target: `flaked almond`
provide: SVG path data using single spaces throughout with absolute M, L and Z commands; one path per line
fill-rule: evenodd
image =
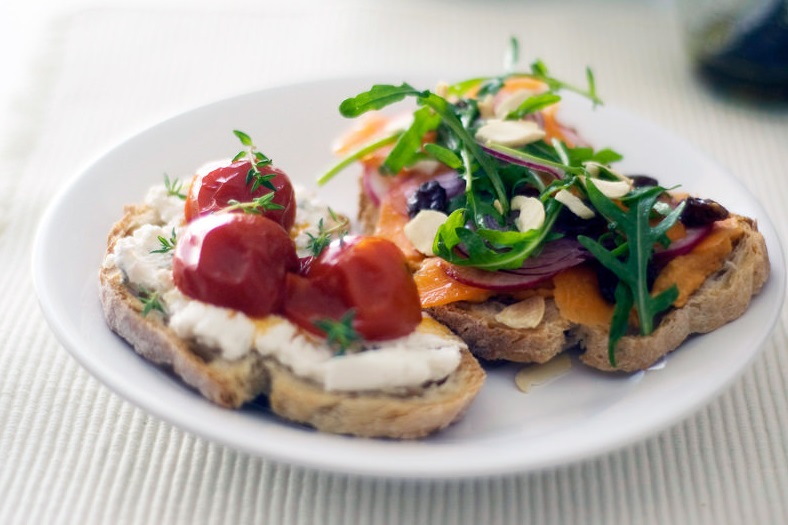
M 583 163 L 583 165 L 590 176 L 597 178 L 603 170 L 619 180 L 623 180 L 630 181 L 629 177 L 609 167 L 594 161 L 587 161 Z
M 535 92 L 527 89 L 520 89 L 503 98 L 495 109 L 495 117 L 499 119 L 505 119 L 509 113 L 518 109 L 519 106 L 526 100 L 536 94 Z
M 449 85 L 445 81 L 441 81 L 437 83 L 435 90 L 435 94 L 443 98 L 447 98 L 449 91 Z
M 518 147 L 541 140 L 545 137 L 545 132 L 540 128 L 536 122 L 530 121 L 523 121 L 491 120 L 478 129 L 474 138 L 486 143 L 494 143 L 510 147 Z
M 477 102 L 477 106 L 482 119 L 487 120 L 491 119 L 495 117 L 494 104 L 494 97 L 488 94 L 482 99 Z
M 580 198 L 565 189 L 561 189 L 555 194 L 554 199 L 566 206 L 570 211 L 579 217 L 585 219 L 592 219 L 595 215 L 594 211 L 587 206 Z
M 571 369 L 571 358 L 566 354 L 562 354 L 543 364 L 539 364 L 529 365 L 521 369 L 515 376 L 515 383 L 518 389 L 525 393 L 529 392 L 533 387 L 545 384 L 559 377 Z
M 612 181 L 593 178 L 591 181 L 601 193 L 611 199 L 617 199 L 622 197 L 631 191 L 632 185 L 630 181 L 620 180 Z M 582 179 L 584 184 L 587 184 L 588 177 L 583 177 Z
M 500 323 L 512 328 L 519 329 L 527 329 L 537 327 L 541 322 L 544 316 L 545 310 L 545 299 L 541 296 L 533 296 L 508 306 L 495 315 L 495 320 Z
M 513 198 L 511 202 L 511 208 L 514 210 L 519 210 L 519 215 L 515 220 L 515 224 L 519 232 L 525 232 L 534 229 L 538 229 L 544 224 L 545 218 L 545 211 L 542 203 L 538 198 L 519 195 Z
M 434 255 L 432 248 L 435 237 L 439 228 L 447 220 L 447 215 L 439 211 L 426 209 L 418 212 L 418 214 L 405 225 L 403 229 L 406 237 L 413 245 L 415 249 L 425 255 L 430 256 Z

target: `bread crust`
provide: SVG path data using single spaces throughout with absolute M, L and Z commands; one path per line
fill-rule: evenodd
M 503 360 L 526 363 L 544 363 L 565 350 L 577 348 L 583 351 L 580 359 L 587 365 L 603 371 L 632 372 L 647 369 L 660 359 L 677 348 L 692 334 L 708 333 L 741 316 L 747 309 L 753 296 L 759 292 L 768 278 L 770 267 L 765 241 L 754 220 L 742 216 L 731 215 L 744 232 L 725 262 L 723 268 L 708 278 L 683 307 L 671 309 L 660 321 L 656 329 L 649 336 L 627 335 L 619 341 L 616 348 L 616 367 L 611 366 L 608 354 L 608 331 L 606 327 L 579 325 L 562 318 L 552 298 L 545 298 L 545 315 L 541 325 L 531 329 L 512 328 L 495 320 L 494 316 L 506 306 L 505 299 L 493 298 L 481 303 L 458 302 L 426 309 L 432 316 L 463 338 L 477 357 L 488 360 Z M 375 207 L 361 191 L 359 221 L 366 233 L 373 231 L 377 215 Z
M 423 437 L 446 427 L 461 417 L 483 385 L 485 373 L 471 353 L 463 348 L 459 368 L 443 381 L 423 386 L 404 394 L 381 392 L 327 392 L 317 383 L 299 377 L 274 359 L 252 351 L 234 361 L 204 355 L 191 342 L 180 339 L 164 322 L 164 317 L 157 312 L 142 317 L 142 304 L 125 282 L 122 272 L 114 266 L 105 266 L 99 270 L 100 298 L 107 325 L 130 344 L 146 360 L 167 368 L 209 400 L 223 407 L 237 408 L 261 395 L 267 396 L 271 410 L 281 417 L 328 432 L 368 437 L 410 439 Z M 146 206 L 127 206 L 122 219 L 114 225 L 109 235 L 107 253 L 111 253 L 117 240 L 130 234 L 150 217 Z

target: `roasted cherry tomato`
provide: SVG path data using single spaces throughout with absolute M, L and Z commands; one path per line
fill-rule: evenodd
M 339 318 L 351 307 L 355 312 L 354 327 L 366 340 L 380 340 L 394 338 L 410 334 L 421 321 L 421 308 L 417 289 L 402 253 L 392 242 L 379 237 L 347 236 L 328 246 L 319 257 L 312 262 L 306 274 L 313 296 L 322 298 L 307 306 L 313 321 L 321 316 L 319 301 L 333 310 L 324 312 L 322 317 Z M 288 290 L 288 299 L 285 306 L 288 317 L 296 319 L 298 306 L 302 301 L 296 301 L 298 288 L 291 285 Z M 344 304 L 344 310 L 338 309 L 338 304 Z M 296 283 L 305 287 L 304 283 Z
M 315 325 L 317 321 L 328 319 L 338 320 L 348 309 L 342 297 L 337 294 L 332 290 L 323 288 L 316 282 L 296 273 L 288 273 L 287 278 L 287 293 L 284 308 L 284 314 L 290 320 L 308 331 L 321 336 L 325 334 Z
M 285 297 L 287 271 L 298 271 L 298 261 L 293 243 L 288 234 L 276 222 L 259 215 L 235 213 L 218 213 L 201 217 L 188 224 L 180 236 L 175 247 L 173 262 L 173 280 L 179 290 L 189 297 L 211 304 L 235 309 L 254 317 L 261 317 L 280 311 Z
M 270 188 L 261 186 L 251 193 L 251 184 L 247 185 L 246 180 L 252 164 L 248 161 L 238 161 L 195 178 L 190 187 L 185 206 L 185 215 L 188 223 L 200 216 L 215 212 L 227 207 L 232 199 L 241 203 L 249 202 L 271 192 Z M 292 185 L 287 174 L 271 165 L 260 170 L 262 175 L 275 174 L 271 181 L 276 190 L 272 202 L 284 207 L 281 209 L 264 211 L 264 216 L 280 224 L 288 232 L 294 223 L 297 206 Z

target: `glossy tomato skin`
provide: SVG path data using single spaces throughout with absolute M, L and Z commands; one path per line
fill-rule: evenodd
M 284 301 L 286 290 L 286 273 L 298 270 L 298 261 L 293 243 L 288 234 L 275 222 L 263 216 L 237 213 L 218 213 L 200 217 L 189 223 L 179 237 L 173 256 L 173 280 L 178 289 L 187 296 L 211 304 L 238 310 L 252 317 L 261 317 L 280 311 Z
M 306 330 L 320 336 L 325 334 L 315 325 L 317 321 L 329 319 L 338 320 L 348 310 L 348 306 L 342 297 L 333 290 L 323 288 L 320 283 L 296 273 L 289 273 L 286 278 L 287 289 L 285 303 L 283 310 L 284 315 L 292 322 Z
M 214 170 L 206 174 L 195 177 L 189 189 L 185 206 L 185 214 L 187 223 L 201 216 L 216 212 L 228 206 L 231 200 L 247 203 L 272 191 L 262 185 L 252 193 L 251 186 L 246 184 L 247 175 L 251 167 L 251 161 L 238 161 Z M 273 202 L 282 206 L 282 210 L 270 210 L 263 212 L 266 217 L 280 224 L 288 232 L 294 223 L 297 205 L 292 184 L 288 176 L 282 171 L 270 165 L 261 169 L 262 175 L 275 174 L 271 181 L 276 190 Z
M 306 277 L 321 291 L 337 295 L 347 307 L 355 310 L 354 327 L 366 340 L 383 340 L 404 336 L 412 332 L 421 321 L 421 307 L 417 289 L 402 253 L 396 245 L 386 239 L 368 236 L 346 236 L 341 240 L 333 241 L 309 267 Z M 332 318 L 339 318 L 345 311 L 333 312 Z

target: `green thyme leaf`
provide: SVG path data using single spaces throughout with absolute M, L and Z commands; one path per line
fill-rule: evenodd
M 165 308 L 161 302 L 161 297 L 159 292 L 151 292 L 141 288 L 138 293 L 138 297 L 142 304 L 143 308 L 141 313 L 142 317 L 145 317 L 155 310 L 162 314 L 166 314 Z
M 254 144 L 250 136 L 244 132 L 239 130 L 233 130 L 233 134 L 238 138 L 243 145 L 250 148 L 254 148 Z
M 173 196 L 177 197 L 182 200 L 186 200 L 186 194 L 182 193 L 183 187 L 183 183 L 177 178 L 171 180 L 165 172 L 164 177 L 164 182 L 166 191 L 168 196 Z
M 353 321 L 355 317 L 355 311 L 351 308 L 339 320 L 329 319 L 323 319 L 314 321 L 314 325 L 325 333 L 327 344 L 334 349 L 336 355 L 343 355 L 348 351 L 359 347 L 363 337 L 353 328 Z
M 156 236 L 160 244 L 160 248 L 155 250 L 151 250 L 150 254 L 151 253 L 167 253 L 171 251 L 175 248 L 177 240 L 176 237 L 175 228 L 173 228 L 169 239 L 162 236 Z
M 277 194 L 273 192 L 271 192 L 247 202 L 240 202 L 234 199 L 229 200 L 227 206 L 220 211 L 227 212 L 240 211 L 244 213 L 260 215 L 266 211 L 281 210 L 285 207 L 272 201 Z
M 322 217 L 318 222 L 318 232 L 316 236 L 307 231 L 306 234 L 309 239 L 306 246 L 314 257 L 318 257 L 327 246 L 335 239 L 341 239 L 349 233 L 349 220 L 345 217 L 338 216 L 333 210 L 329 208 L 329 212 L 333 223 L 332 227 L 326 228 Z

